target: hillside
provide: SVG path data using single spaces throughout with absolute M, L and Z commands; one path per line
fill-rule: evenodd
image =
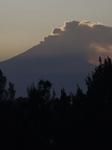
M 65 53 L 63 52 L 69 50 L 70 49 L 66 49 L 60 50 L 64 53 L 60 53 L 60 56 L 59 53 L 59 49 L 55 47 L 52 47 L 53 51 L 50 56 L 49 47 L 42 44 L 38 44 L 40 45 L 35 46 L 21 54 L 14 57 L 8 60 L 4 61 L 0 63 L 0 68 L 3 72 L 6 77 L 7 77 L 8 81 L 10 81 L 15 84 L 16 93 L 16 97 L 21 96 L 27 96 L 26 89 L 27 85 L 31 84 L 33 82 L 37 83 L 39 79 L 46 79 L 51 81 L 53 85 L 53 87 L 56 91 L 57 95 L 61 94 L 60 93 L 60 89 L 64 87 L 67 92 L 75 92 L 76 90 L 76 84 L 78 83 L 82 88 L 85 92 L 85 79 L 88 74 L 88 73 L 92 71 L 94 67 L 93 65 L 89 63 L 81 57 L 77 57 L 77 55 L 69 54 L 69 55 Z

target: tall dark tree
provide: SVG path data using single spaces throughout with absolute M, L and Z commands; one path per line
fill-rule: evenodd
M 52 86 L 52 85 L 48 80 L 44 81 L 45 80 L 40 80 L 38 83 L 38 90 L 41 96 L 48 101 L 49 99 L 50 101 L 50 90 Z
M 82 91 L 80 87 L 79 87 L 77 83 L 77 91 L 73 101 L 74 106 L 75 105 L 82 105 L 85 101 L 86 96 Z
M 64 103 L 67 99 L 67 95 L 64 88 L 62 89 L 61 90 L 61 98 L 60 96 L 61 101 L 64 101 Z
M 3 74 L 1 70 L 0 71 L 0 100 L 5 100 L 7 97 L 7 92 L 5 88 L 6 87 L 6 83 L 7 79 L 6 78 Z
M 39 108 L 38 107 L 43 105 L 50 100 L 50 90 L 52 86 L 52 85 L 48 80 L 44 81 L 45 80 L 40 80 L 38 83 L 38 87 L 36 88 L 34 84 L 34 83 L 29 87 L 28 85 L 27 89 L 28 97 L 30 101 L 30 104 L 35 106 L 35 108 Z
M 14 88 L 14 83 L 13 85 L 10 81 L 9 83 L 8 94 L 8 100 L 10 101 L 14 101 L 15 99 L 15 92 L 16 92 Z
M 99 62 L 100 64 L 96 67 L 94 72 L 92 72 L 92 75 L 88 75 L 86 80 L 87 90 L 87 94 L 89 101 L 91 101 L 93 105 L 95 105 L 99 107 L 102 107 L 106 104 L 104 103 L 109 103 L 111 101 L 112 97 L 112 62 L 110 58 L 108 56 L 104 61 L 104 62 L 103 64 L 100 56 L 99 58 Z
M 0 71 L 0 101 L 6 100 L 5 101 L 8 99 L 13 100 L 15 99 L 15 95 L 14 84 L 13 85 L 10 81 L 9 83 L 9 87 L 7 91 L 6 89 L 6 85 L 7 79 L 3 74 L 1 70 Z

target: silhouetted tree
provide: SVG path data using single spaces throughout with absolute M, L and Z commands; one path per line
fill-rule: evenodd
M 28 85 L 27 89 L 28 97 L 31 99 L 39 99 L 47 101 L 51 100 L 50 99 L 50 90 L 52 86 L 52 85 L 48 80 L 44 81 L 45 80 L 40 80 L 38 83 L 38 87 L 36 88 L 34 84 L 34 83 L 29 87 Z
M 13 85 L 10 81 L 9 83 L 9 87 L 7 91 L 6 88 L 6 83 L 7 79 L 6 78 L 3 74 L 1 70 L 0 71 L 0 102 L 1 100 L 5 100 L 5 101 L 9 99 L 13 101 L 15 99 L 15 95 L 14 84 Z
M 6 99 L 8 95 L 7 96 L 7 92 L 5 88 L 6 87 L 6 83 L 7 79 L 6 78 L 3 74 L 1 70 L 0 71 L 0 100 L 6 100 Z
M 94 72 L 92 72 L 92 75 L 88 75 L 86 80 L 87 90 L 87 96 L 92 105 L 99 108 L 103 108 L 105 104 L 110 102 L 112 98 L 112 62 L 110 58 L 108 56 L 104 61 L 104 62 L 103 64 L 100 56 L 99 58 L 99 62 L 100 62 L 99 66 L 96 67 Z
M 56 98 L 56 93 L 54 89 L 53 88 L 52 96 L 51 100 L 55 100 Z
M 40 80 L 38 83 L 38 89 L 37 89 L 41 97 L 47 100 L 48 102 L 50 99 L 50 90 L 52 86 L 52 85 L 48 80 L 44 81 L 45 80 Z
M 112 113 L 112 61 L 108 56 L 102 63 L 102 60 L 100 56 L 99 58 L 99 62 L 100 64 L 96 67 L 94 72 L 92 72 L 92 74 L 88 76 L 86 80 L 87 90 L 87 98 L 88 114 L 90 114 L 89 120 L 89 124 L 92 126 L 93 130 L 91 130 L 91 134 L 93 134 L 94 140 L 94 142 L 96 138 L 96 146 L 105 149 L 108 147 L 111 147 L 111 144 L 110 133 L 112 133 L 112 128 L 111 130 L 112 123 L 111 119 Z M 89 125 L 89 130 L 91 129 Z M 105 142 L 102 142 L 103 141 Z
M 64 88 L 62 89 L 61 90 L 61 98 L 60 96 L 61 101 L 66 102 L 67 96 L 67 95 Z
M 15 99 L 15 93 L 16 91 L 14 89 L 14 83 L 13 85 L 10 81 L 9 83 L 8 94 L 8 100 L 10 101 L 14 101 Z
M 76 95 L 75 95 L 73 104 L 77 105 L 81 105 L 85 103 L 85 100 L 86 96 L 82 91 L 80 87 L 79 87 L 77 83 L 77 90 Z
M 33 114 L 34 118 L 40 113 L 38 112 L 42 110 L 45 109 L 46 106 L 45 105 L 51 100 L 50 95 L 50 90 L 52 86 L 52 85 L 48 80 L 44 81 L 45 80 L 40 80 L 38 83 L 38 87 L 36 88 L 34 84 L 34 83 L 29 87 L 28 85 L 27 90 L 29 102 L 29 108 L 30 114 Z

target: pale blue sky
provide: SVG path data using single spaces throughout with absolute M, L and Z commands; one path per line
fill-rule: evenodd
M 55 27 L 59 27 L 63 26 L 63 23 L 67 21 L 74 20 L 82 21 L 83 20 L 87 20 L 91 22 L 96 22 L 94 23 L 100 22 L 107 26 L 111 26 L 112 28 L 112 21 L 111 17 L 112 11 L 111 5 L 112 7 L 112 1 L 110 0 L 77 0 L 58 0 L 54 1 L 48 0 L 47 1 L 43 0 L 21 0 L 23 1 L 17 0 L 5 0 L 0 2 L 0 21 L 1 19 L 0 26 L 0 61 L 10 58 L 23 52 L 42 41 L 45 36 L 48 36 Z

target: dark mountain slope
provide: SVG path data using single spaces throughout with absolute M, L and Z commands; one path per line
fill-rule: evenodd
M 80 86 L 84 89 L 85 80 L 84 80 L 88 74 L 89 73 L 93 70 L 94 66 L 86 61 L 81 57 L 76 55 L 77 54 L 67 54 L 63 52 L 65 51 L 66 53 L 67 49 L 62 49 L 52 48 L 53 49 L 51 53 L 50 54 L 49 48 L 47 45 L 46 48 L 41 44 L 40 44 L 36 46 L 23 53 L 8 60 L 4 61 L 0 63 L 0 68 L 3 72 L 7 79 L 15 84 L 16 92 L 16 97 L 21 96 L 26 96 L 26 89 L 27 85 L 32 83 L 33 82 L 37 83 L 39 79 L 48 79 L 53 84 L 56 91 L 59 96 L 60 89 L 64 86 L 66 91 L 71 92 L 76 91 L 76 85 L 78 82 Z M 60 51 L 60 55 L 59 52 L 59 50 Z

